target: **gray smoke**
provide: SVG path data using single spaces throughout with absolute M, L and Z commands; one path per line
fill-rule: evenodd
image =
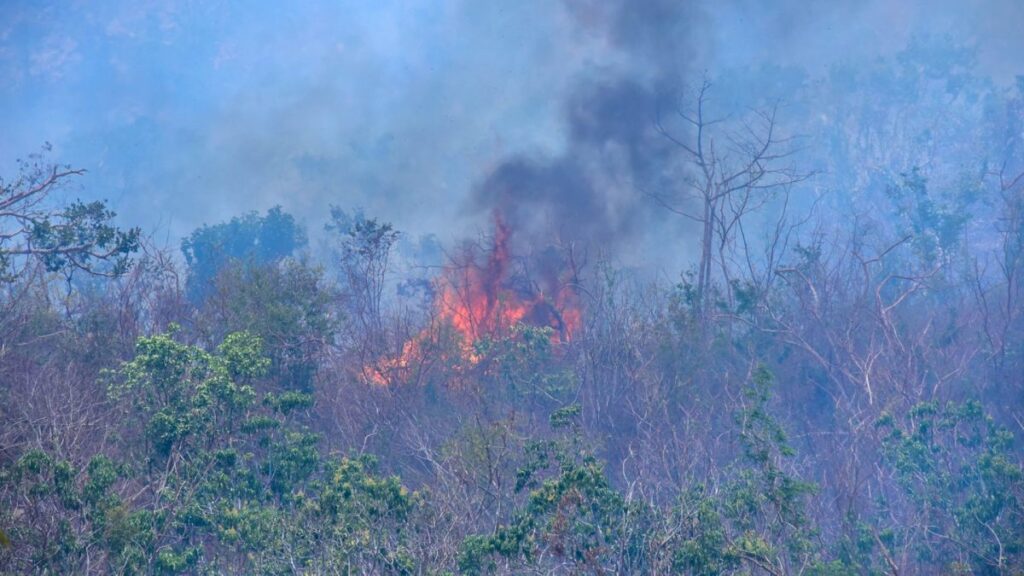
M 601 2 L 589 0 L 565 0 L 565 5 L 584 35 L 601 38 L 615 49 L 614 54 L 622 61 L 597 64 L 580 77 L 561 104 L 567 144 L 559 153 L 548 156 L 513 155 L 503 162 L 474 188 L 470 206 L 477 215 L 495 211 L 522 237 L 533 243 L 581 243 L 585 246 L 599 246 L 607 255 L 629 257 L 631 252 L 653 250 L 651 230 L 666 226 L 663 212 L 644 196 L 644 190 L 666 186 L 673 152 L 667 141 L 653 130 L 658 108 L 670 105 L 692 72 L 688 68 L 693 59 L 693 34 L 698 14 L 685 3 L 656 0 Z M 675 235 L 670 232 L 660 239 L 662 246 Z
M 721 81 L 724 99 L 769 93 L 790 102 L 800 98 L 799 91 L 828 78 L 837 65 L 869 69 L 872 63 L 897 53 L 925 33 L 977 49 L 978 73 L 1009 85 L 1022 70 L 1024 3 L 1017 0 L 852 0 L 848 1 L 664 0 L 400 0 L 275 3 L 198 3 L 191 0 L 83 2 L 45 0 L 0 2 L 0 127 L 0 168 L 9 176 L 13 159 L 35 151 L 43 141 L 52 141 L 57 160 L 90 170 L 81 183 L 84 197 L 108 198 L 124 224 L 162 229 L 172 246 L 199 225 L 278 205 L 319 231 L 328 205 L 363 209 L 414 236 L 435 231 L 446 244 L 485 228 L 492 209 L 504 210 L 512 224 L 548 239 L 597 243 L 634 262 L 642 254 L 669 271 L 685 258 L 687 223 L 644 200 L 644 191 L 664 191 L 672 187 L 675 156 L 650 128 L 655 108 L 706 72 Z M 828 102 L 807 103 L 806 120 L 830 114 Z M 655 247 L 681 254 L 660 263 Z

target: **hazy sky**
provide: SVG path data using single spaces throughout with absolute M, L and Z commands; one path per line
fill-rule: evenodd
M 1023 1 L 793 1 L 736 0 L 684 6 L 665 0 L 350 0 L 327 2 L 107 1 L 24 2 L 0 1 L 0 167 L 10 176 L 13 160 L 52 142 L 55 158 L 90 171 L 77 194 L 108 199 L 123 221 L 159 231 L 173 242 L 199 224 L 218 222 L 245 211 L 280 204 L 318 229 L 329 204 L 360 207 L 412 232 L 437 232 L 445 239 L 466 233 L 474 224 L 466 203 L 472 189 L 509 155 L 558 156 L 569 146 L 564 109 L 575 86 L 598 77 L 630 77 L 641 83 L 662 75 L 771 63 L 805 67 L 813 76 L 837 62 L 868 59 L 898 50 L 915 34 L 948 34 L 954 41 L 977 45 L 982 69 L 1004 82 L 1024 72 Z

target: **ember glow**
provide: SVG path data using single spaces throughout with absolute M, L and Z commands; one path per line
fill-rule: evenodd
M 437 320 L 433 325 L 405 343 L 401 353 L 395 357 L 380 359 L 362 371 L 368 381 L 381 384 L 404 378 L 421 364 L 423 348 L 432 340 L 436 329 L 452 329 L 458 336 L 461 363 L 472 366 L 481 360 L 474 345 L 485 338 L 511 338 L 517 324 L 550 329 L 552 344 L 568 343 L 577 332 L 582 320 L 578 296 L 574 287 L 575 269 L 561 259 L 557 270 L 543 270 L 539 280 L 531 278 L 523 262 L 528 258 L 516 258 L 511 250 L 513 232 L 497 213 L 494 217 L 494 232 L 486 250 L 469 246 L 449 262 L 435 282 L 434 312 Z

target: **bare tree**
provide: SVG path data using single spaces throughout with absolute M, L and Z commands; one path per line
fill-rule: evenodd
M 1024 290 L 1024 171 L 1013 177 L 1006 176 L 1006 164 L 993 176 L 997 179 L 999 215 L 996 225 L 998 244 L 995 253 L 998 281 L 986 281 L 986 274 L 979 263 L 975 262 L 974 285 L 982 320 L 982 327 L 993 361 L 1000 365 L 1006 361 L 1008 345 L 1013 341 L 1011 333 L 1018 319 L 1024 312 L 1021 301 Z
M 668 194 L 653 194 L 654 199 L 667 209 L 700 225 L 700 252 L 695 293 L 696 305 L 703 322 L 707 319 L 711 304 L 709 294 L 715 285 L 716 267 L 721 280 L 728 285 L 731 275 L 730 261 L 745 217 L 767 205 L 778 193 L 810 177 L 810 173 L 800 172 L 785 162 L 795 153 L 793 137 L 780 136 L 777 123 L 778 106 L 753 111 L 749 117 L 736 120 L 726 117 L 709 117 L 710 82 L 706 79 L 697 90 L 694 105 L 681 105 L 675 109 L 673 125 L 659 110 L 656 122 L 657 131 L 684 154 L 688 169 L 680 191 Z

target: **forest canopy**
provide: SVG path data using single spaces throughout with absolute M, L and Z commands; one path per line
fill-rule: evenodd
M 915 38 L 891 56 L 833 63 L 823 74 L 781 65 L 723 67 L 673 80 L 629 20 L 571 3 L 585 23 L 616 21 L 605 42 L 630 46 L 628 62 L 648 59 L 657 72 L 581 83 L 564 102 L 565 141 L 551 154 L 513 154 L 490 160 L 459 205 L 478 228 L 421 234 L 396 223 L 429 203 L 368 211 L 347 190 L 373 180 L 335 181 L 331 200 L 301 214 L 288 208 L 287 194 L 240 207 L 176 238 L 117 216 L 128 199 L 89 200 L 87 173 L 47 145 L 0 178 L 0 574 L 611 574 L 834 575 L 1024 574 L 1024 75 L 1008 82 L 979 71 L 979 49 L 944 38 Z M 672 12 L 636 10 L 638 22 Z M 358 153 L 388 155 L 384 144 Z M 658 28 L 659 47 L 675 37 Z

